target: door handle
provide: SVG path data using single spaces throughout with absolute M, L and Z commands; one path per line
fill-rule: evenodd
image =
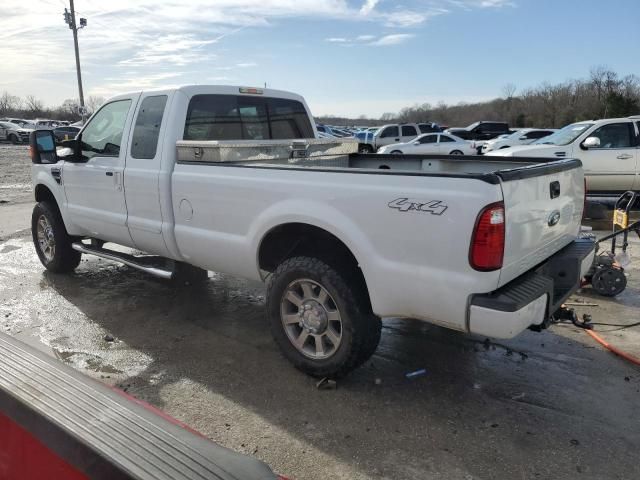
M 110 171 L 106 171 L 108 172 L 105 172 L 106 176 L 108 176 L 112 177 L 114 174 L 114 173 Z
M 625 159 L 629 159 L 633 157 L 633 155 L 629 154 L 622 154 L 615 157 L 618 159 L 624 160 Z
M 400 138 L 395 138 L 395 140 L 396 142 L 400 140 Z

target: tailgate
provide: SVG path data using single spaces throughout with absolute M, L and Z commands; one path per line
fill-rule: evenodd
M 576 239 L 580 228 L 584 204 L 584 177 L 580 160 L 568 159 L 497 172 L 501 180 L 505 209 L 506 225 L 504 259 L 499 281 L 501 286 L 528 271 Z

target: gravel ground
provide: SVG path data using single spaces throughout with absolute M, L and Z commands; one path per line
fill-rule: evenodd
M 373 358 L 331 390 L 316 390 L 315 381 L 292 368 L 276 350 L 264 318 L 264 293 L 262 285 L 213 272 L 203 287 L 178 288 L 125 267 L 86 257 L 74 275 L 53 275 L 42 269 L 28 237 L 28 215 L 19 212 L 30 207 L 28 164 L 24 147 L 0 146 L 0 198 L 10 202 L 0 206 L 0 223 L 18 220 L 11 228 L 19 233 L 0 239 L 0 330 L 34 345 L 91 376 L 116 385 L 168 412 L 224 446 L 255 456 L 296 480 L 345 479 L 633 479 L 640 478 L 637 450 L 640 440 L 640 369 L 603 350 L 582 331 L 570 325 L 560 324 L 542 333 L 526 332 L 511 341 L 493 342 L 409 320 L 385 319 L 381 344 Z M 586 288 L 572 300 L 594 302 L 599 306 L 577 309 L 592 314 L 595 321 L 628 324 L 638 320 L 640 305 L 640 266 L 637 260 L 629 271 L 629 288 L 615 299 L 602 298 Z M 610 341 L 640 355 L 640 329 L 598 326 L 598 331 Z M 424 367 L 427 374 L 408 380 L 404 374 Z M 630 253 L 640 256 L 640 242 L 634 240 Z
M 23 203 L 32 201 L 31 194 L 31 184 L 30 169 L 31 161 L 28 154 L 28 146 L 24 145 L 12 145 L 0 144 L 0 205 Z

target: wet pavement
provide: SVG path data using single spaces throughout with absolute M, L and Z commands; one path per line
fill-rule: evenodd
M 13 235 L 0 237 L 0 330 L 39 347 L 92 376 L 118 386 L 175 416 L 224 446 L 256 456 L 293 479 L 570 479 L 640 479 L 640 369 L 601 349 L 587 334 L 570 325 L 557 325 L 542 333 L 526 332 L 512 341 L 492 342 L 415 321 L 385 319 L 381 344 L 372 360 L 337 384 L 337 390 L 317 390 L 314 380 L 293 369 L 276 349 L 264 317 L 263 285 L 215 273 L 204 286 L 175 286 L 122 266 L 86 256 L 75 275 L 53 275 L 42 269 L 27 235 L 28 217 Z M 628 289 L 615 299 L 605 299 L 586 289 L 571 300 L 593 302 L 599 306 L 577 309 L 592 314 L 594 322 L 629 324 L 640 319 L 640 263 L 630 268 Z M 640 355 L 640 328 L 596 327 L 606 339 Z M 0 208 L 0 223 L 25 204 L 13 200 Z M 409 380 L 404 374 L 424 368 L 427 373 Z M 640 257 L 640 242 L 633 242 L 631 253 Z

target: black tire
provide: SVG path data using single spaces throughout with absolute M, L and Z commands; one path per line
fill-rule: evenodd
M 623 269 L 613 266 L 609 267 L 605 267 L 597 268 L 591 279 L 592 286 L 596 292 L 603 296 L 612 297 L 616 296 L 626 289 L 627 281 Z
M 271 276 L 267 287 L 266 306 L 267 314 L 273 337 L 284 355 L 296 368 L 314 377 L 340 378 L 366 362 L 375 351 L 379 343 L 381 331 L 381 320 L 371 312 L 365 288 L 358 288 L 353 272 L 345 271 L 333 267 L 318 258 L 298 256 L 283 261 Z M 281 309 L 284 296 L 293 282 L 309 280 L 327 291 L 341 318 L 341 338 L 339 344 L 328 358 L 316 359 L 306 356 L 295 347 L 289 337 L 283 323 Z
M 358 152 L 362 154 L 368 154 L 373 153 L 373 147 L 369 145 L 365 144 L 360 144 L 358 148 Z
M 398 150 L 394 150 L 390 152 L 390 154 L 395 155 L 402 155 L 403 153 L 402 151 Z
M 20 143 L 20 141 L 16 134 L 12 134 L 9 136 L 9 140 L 10 140 L 12 144 L 16 145 Z
M 79 264 L 81 259 L 81 253 L 74 250 L 71 246 L 74 240 L 67 232 L 62 218 L 56 205 L 45 201 L 37 203 L 33 209 L 31 225 L 32 227 L 32 237 L 35 249 L 42 264 L 48 270 L 55 273 L 68 273 L 74 271 Z M 42 218 L 46 219 L 47 228 L 45 234 L 48 240 L 54 240 L 53 250 L 47 250 L 46 254 L 43 245 L 39 242 L 38 229 Z
M 463 152 L 459 150 L 454 150 L 450 152 L 450 155 L 463 155 Z

